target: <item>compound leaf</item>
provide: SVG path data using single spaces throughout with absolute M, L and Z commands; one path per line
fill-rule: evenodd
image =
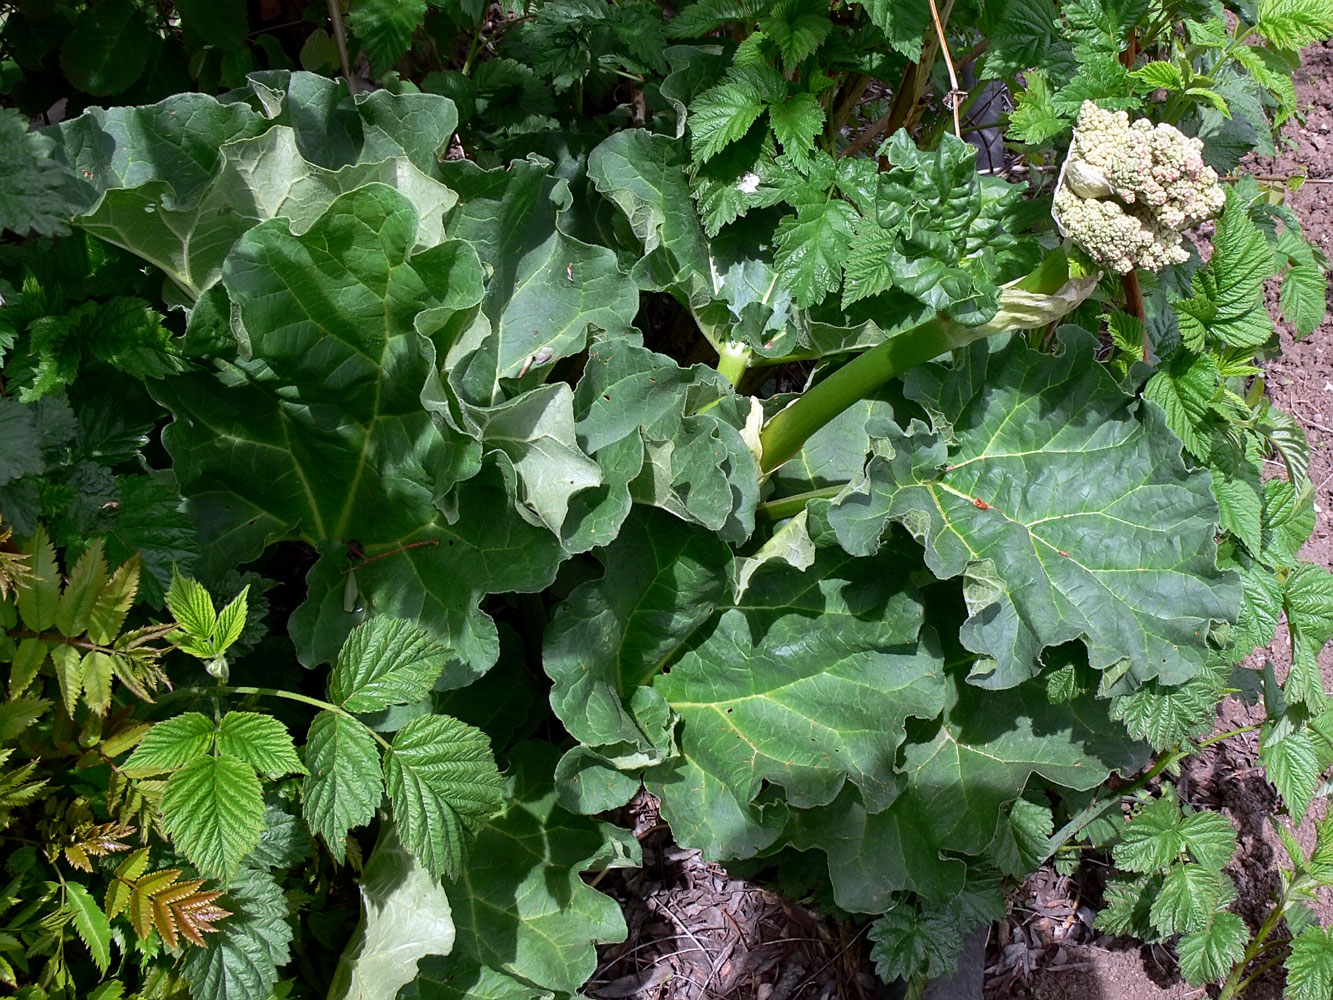
M 194 996 L 222 1000 L 249 1000 L 269 996 L 278 978 L 278 969 L 289 961 L 293 931 L 288 919 L 287 901 L 281 887 L 269 872 L 247 866 L 242 868 L 227 887 L 226 901 L 233 911 L 203 948 L 188 949 L 182 972 L 189 982 Z
M 1333 933 L 1318 926 L 1311 926 L 1303 929 L 1291 942 L 1291 953 L 1284 962 L 1287 973 L 1286 996 L 1291 1000 L 1319 1000 L 1333 994 Z

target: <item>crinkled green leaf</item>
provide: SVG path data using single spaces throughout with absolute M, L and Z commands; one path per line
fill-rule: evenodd
M 358 721 L 337 713 L 326 711 L 317 714 L 310 727 L 305 748 L 305 757 L 308 773 L 304 783 L 302 801 L 304 816 L 313 833 L 323 836 L 331 853 L 341 862 L 345 855 L 346 835 L 350 829 L 370 822 L 383 799 L 384 791 L 379 752 L 371 731 Z
M 826 549 L 804 573 L 777 562 L 756 571 L 743 598 L 717 618 L 653 685 L 681 721 L 680 745 L 683 757 L 647 773 L 647 785 L 662 801 L 662 812 L 682 845 L 703 848 L 711 856 L 746 856 L 765 846 L 760 791 L 767 785 L 781 786 L 784 800 L 797 809 L 828 805 L 847 783 L 855 786 L 868 811 L 878 812 L 894 801 L 903 783 L 894 766 L 908 717 L 931 719 L 945 706 L 943 659 L 932 634 L 917 640 L 922 621 L 921 598 L 887 567 L 902 563 L 903 555 L 886 553 L 875 559 L 857 559 Z
M 1195 861 L 1209 869 L 1220 871 L 1231 861 L 1237 847 L 1237 835 L 1228 818 L 1221 813 L 1205 811 L 1195 811 L 1184 816 L 1180 829 L 1186 847 Z
M 445 879 L 444 890 L 455 903 L 456 948 L 447 963 L 422 963 L 428 980 L 443 981 L 442 970 L 458 971 L 462 982 L 446 990 L 419 983 L 416 996 L 427 998 L 456 996 L 541 997 L 541 989 L 574 994 L 597 966 L 597 944 L 622 940 L 627 930 L 618 903 L 584 883 L 579 872 L 638 864 L 638 846 L 628 832 L 589 818 L 573 816 L 558 807 L 550 779 L 557 751 L 548 744 L 522 743 L 510 751 L 503 809 L 480 825 L 468 863 L 456 880 Z M 488 984 L 476 994 L 468 986 L 474 982 Z
M 379 74 L 391 69 L 409 50 L 414 33 L 424 24 L 427 7 L 426 0 L 355 0 L 348 11 L 347 24 L 362 43 L 370 60 L 373 71 Z
M 1184 818 L 1179 804 L 1173 796 L 1164 795 L 1142 807 L 1121 832 L 1120 841 L 1113 849 L 1115 862 L 1121 869 L 1139 873 L 1150 873 L 1174 863 L 1179 860 L 1185 847 L 1185 839 L 1182 829 Z
M 1299 490 L 1290 480 L 1270 479 L 1264 482 L 1261 527 L 1261 548 L 1264 561 L 1275 566 L 1295 566 L 1299 560 L 1299 550 L 1314 530 L 1313 490 L 1309 483 Z
M 382 826 L 380 838 L 365 865 L 360 877 L 361 915 L 358 925 L 339 960 L 328 995 L 331 1000 L 369 1000 L 397 996 L 400 988 L 415 979 L 418 960 L 429 955 L 448 955 L 453 947 L 455 934 L 450 902 L 440 885 L 401 843 L 391 823 Z
M 1226 900 L 1228 888 L 1234 896 L 1234 887 L 1229 886 L 1229 879 L 1219 871 L 1210 869 L 1201 864 L 1173 864 L 1167 872 L 1157 896 L 1150 909 L 1149 918 L 1156 931 L 1164 937 L 1200 930 L 1210 922 L 1217 910 Z
M 630 767 L 659 762 L 667 750 L 666 712 L 657 693 L 642 689 L 730 596 L 734 573 L 730 549 L 711 532 L 684 523 L 662 512 L 642 509 L 627 520 L 615 542 L 597 554 L 606 568 L 602 578 L 582 585 L 560 604 L 544 638 L 543 665 L 553 682 L 550 698 L 553 710 L 573 737 Z M 645 728 L 650 720 L 658 723 L 655 730 Z
M 1311 43 L 1324 40 L 1333 35 L 1333 12 L 1324 0 L 1262 0 L 1258 7 L 1258 16 L 1254 26 L 1258 34 L 1275 45 L 1287 49 L 1298 50 Z
M 691 155 L 695 163 L 705 163 L 732 143 L 743 138 L 766 108 L 767 86 L 758 85 L 763 79 L 762 70 L 732 70 L 722 83 L 700 94 L 691 102 L 688 119 Z
M 920 56 L 925 32 L 931 28 L 931 18 L 928 0 L 857 0 L 858 4 L 864 7 L 872 22 L 883 31 L 890 46 L 897 52 L 911 60 L 915 60 Z
M 1291 700 L 1303 701 L 1316 712 L 1326 705 L 1327 696 L 1317 659 L 1324 646 L 1333 636 L 1333 575 L 1325 568 L 1308 563 L 1300 563 L 1288 574 L 1282 600 L 1292 636 L 1293 657 L 1292 668 L 1284 689 Z
M 770 122 L 783 151 L 795 162 L 802 162 L 806 159 L 826 121 L 824 111 L 815 95 L 808 93 L 799 93 L 779 104 L 772 105 L 769 109 Z M 826 18 L 823 23 L 830 24 Z
M 180 850 L 202 874 L 228 882 L 240 862 L 258 843 L 264 828 L 264 807 L 259 780 L 249 764 L 232 755 L 222 753 L 199 757 L 173 773 L 168 780 L 161 804 L 163 827 Z
M 779 0 L 770 7 L 767 16 L 759 19 L 759 26 L 775 44 L 782 56 L 784 65 L 790 69 L 809 57 L 835 29 L 824 0 Z
M 841 200 L 827 198 L 822 200 L 805 202 L 799 205 L 795 216 L 788 216 L 780 222 L 775 235 L 776 247 L 775 262 L 785 286 L 789 288 L 796 303 L 806 307 L 818 304 L 828 292 L 836 290 L 841 282 L 841 272 L 850 252 L 853 232 L 859 217 L 853 206 Z
M 329 680 L 329 699 L 351 712 L 372 712 L 392 705 L 411 704 L 427 696 L 444 667 L 446 658 L 443 650 L 429 632 L 413 622 L 378 614 L 353 630 L 343 646 Z
M 885 811 L 870 814 L 849 785 L 830 806 L 794 813 L 786 834 L 798 849 L 818 848 L 828 855 L 829 872 L 838 906 L 857 912 L 881 912 L 894 892 L 907 889 L 940 903 L 958 894 L 965 881 L 966 866 L 956 854 L 980 854 L 994 839 L 1004 804 L 1018 797 L 1034 773 L 1067 788 L 1087 789 L 1099 785 L 1111 771 L 1133 772 L 1144 760 L 1144 748 L 1120 734 L 1106 716 L 1105 703 L 1086 696 L 1064 705 L 1052 705 L 1040 681 L 1001 691 L 986 691 L 964 681 L 955 670 L 947 674 L 949 697 L 938 728 L 931 726 L 901 748 L 900 770 L 908 786 Z
M 481 820 L 500 805 L 503 780 L 497 770 L 486 734 L 447 716 L 424 716 L 413 719 L 399 730 L 384 758 L 384 778 L 401 840 L 432 875 L 456 877 L 462 869 L 466 835 L 475 831 Z
M 1154 680 L 1145 683 L 1129 694 L 1112 699 L 1111 717 L 1123 723 L 1131 736 L 1149 742 L 1157 751 L 1164 751 L 1189 738 L 1197 738 L 1211 729 L 1218 705 L 1230 683 L 1230 665 L 1224 658 L 1215 656 L 1208 659 L 1194 676 L 1178 685 L 1167 685 Z
M 1207 424 L 1212 405 L 1223 385 L 1216 361 L 1211 356 L 1182 351 L 1150 378 L 1143 391 L 1144 397 L 1159 405 L 1166 415 L 1166 422 L 1192 456 L 1201 462 L 1208 458 L 1211 444 L 1211 430 Z
M 1266 730 L 1259 754 L 1268 779 L 1282 797 L 1294 822 L 1301 822 L 1319 784 L 1321 770 L 1320 763 L 1313 741 L 1306 730 L 1278 722 Z
M 1095 670 L 1111 671 L 1104 684 L 1114 692 L 1121 677 L 1182 682 L 1198 670 L 1207 653 L 1199 638 L 1214 621 L 1234 621 L 1242 596 L 1236 579 L 1216 568 L 1216 508 L 1205 473 L 1188 474 L 1178 459 L 1178 443 L 1151 410 L 1135 417 L 1131 402 L 1092 357 L 1093 340 L 1070 333 L 1062 355 L 1033 353 L 1019 343 L 994 353 L 984 341 L 960 353 L 953 367 L 921 366 L 907 375 L 907 393 L 938 416 L 934 432 L 916 420 L 907 434 L 888 421 L 873 430 L 886 441 L 861 482 L 855 481 L 823 512 L 842 546 L 854 554 L 874 552 L 889 522 L 898 521 L 926 544 L 926 562 L 940 579 L 962 574 L 970 616 L 960 635 L 965 646 L 983 654 L 974 670 L 975 682 L 994 687 L 1010 686 L 1034 674 L 1042 648 L 1080 638 Z

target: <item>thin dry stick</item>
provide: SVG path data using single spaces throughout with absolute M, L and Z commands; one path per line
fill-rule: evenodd
M 334 36 L 344 76 L 351 94 L 356 95 L 359 91 L 356 79 L 352 73 L 348 52 L 345 32 L 340 9 L 340 0 L 326 0 Z
M 960 107 L 960 97 L 966 93 L 960 89 L 959 83 L 951 57 L 942 21 L 935 0 L 929 0 L 932 17 L 940 43 L 941 51 L 945 60 L 952 88 L 945 101 L 952 110 L 956 136 L 961 139 Z

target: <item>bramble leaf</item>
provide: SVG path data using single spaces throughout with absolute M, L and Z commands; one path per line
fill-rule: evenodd
M 1287 972 L 1286 997 L 1290 1000 L 1321 1000 L 1333 993 L 1333 932 L 1317 926 L 1311 926 L 1303 929 L 1291 942 L 1291 954 L 1285 959 L 1284 966 Z
M 369 823 L 383 799 L 384 789 L 379 753 L 372 732 L 358 721 L 340 714 L 323 710 L 311 723 L 305 748 L 305 756 L 308 772 L 303 788 L 303 813 L 313 833 L 323 836 L 330 851 L 339 862 L 344 861 L 346 836 L 349 829 Z
M 212 720 L 198 712 L 186 712 L 155 724 L 120 769 L 130 777 L 144 777 L 176 770 L 206 755 L 212 749 L 216 728 Z
M 0 175 L 5 177 L 4 189 L 0 193 L 0 231 L 8 230 L 22 237 L 31 232 L 41 236 L 66 235 L 69 231 L 69 220 L 75 209 L 67 192 L 72 176 L 53 160 L 51 154 L 56 144 L 47 136 L 29 130 L 26 116 L 15 108 L 0 109 Z
M 173 773 L 167 782 L 161 805 L 164 828 L 182 852 L 201 872 L 225 883 L 230 880 L 240 862 L 258 843 L 264 828 L 264 806 L 258 778 L 250 765 L 230 754 L 200 757 Z
M 1333 636 L 1333 573 L 1322 567 L 1308 563 L 1300 563 L 1288 574 L 1282 597 L 1282 604 L 1292 636 L 1292 668 L 1283 690 L 1292 701 L 1304 701 L 1314 711 L 1322 711 L 1328 697 L 1318 663 L 1318 657 L 1324 646 Z
M 1234 891 L 1226 876 L 1201 864 L 1174 864 L 1168 869 L 1160 890 L 1150 909 L 1149 918 L 1156 931 L 1165 937 L 1199 930 L 1206 926 L 1220 907 L 1226 903 Z
M 223 755 L 229 754 L 250 765 L 262 774 L 274 778 L 290 774 L 305 774 L 306 770 L 295 750 L 292 738 L 285 725 L 274 717 L 260 713 L 231 711 L 223 716 L 217 730 L 217 749 Z
M 278 968 L 289 961 L 293 932 L 288 919 L 288 904 L 281 887 L 267 871 L 244 866 L 227 886 L 226 901 L 235 910 L 208 940 L 206 947 L 189 949 L 182 971 L 196 1000 L 248 1000 L 269 996 L 278 978 Z
M 1193 985 L 1220 981 L 1230 973 L 1233 967 L 1243 956 L 1250 934 L 1242 919 L 1234 913 L 1223 911 L 1214 914 L 1206 926 L 1182 936 L 1176 945 L 1182 974 Z
M 401 840 L 434 876 L 456 878 L 463 867 L 465 837 L 473 833 L 483 818 L 500 806 L 503 780 L 495 765 L 486 734 L 447 716 L 432 715 L 412 719 L 398 731 L 384 759 L 384 778 Z
M 446 655 L 439 643 L 423 628 L 410 621 L 378 615 L 354 629 L 344 644 L 329 680 L 329 699 L 351 712 L 362 713 L 376 711 L 389 706 L 415 703 L 428 695 L 446 664 Z

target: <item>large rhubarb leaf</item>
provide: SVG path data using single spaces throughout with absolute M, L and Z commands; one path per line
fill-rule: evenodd
M 419 154 L 420 139 L 408 132 L 429 118 L 450 134 L 457 115 L 447 98 L 412 94 L 401 108 L 387 92 L 352 99 L 342 90 L 340 100 L 314 101 L 296 118 L 284 113 L 277 122 L 240 100 L 223 101 L 201 94 L 184 94 L 141 108 L 94 109 L 50 132 L 61 144 L 58 155 L 76 173 L 83 202 L 77 223 L 95 235 L 131 250 L 163 270 L 190 302 L 218 280 L 224 258 L 240 236 L 260 222 L 281 216 L 288 219 L 293 232 L 304 233 L 338 195 L 370 183 L 385 183 L 403 192 L 417 207 L 420 220 L 419 244 L 424 248 L 440 242 L 442 213 L 456 202 L 456 195 L 430 174 L 434 164 Z M 332 131 L 349 136 L 340 157 L 322 156 L 323 165 L 306 157 L 320 155 L 309 139 Z M 296 74 L 299 93 L 311 88 L 306 74 Z M 273 102 L 269 89 L 256 80 L 254 84 Z M 325 88 L 340 86 L 324 79 Z
M 922 635 L 922 600 L 897 568 L 912 557 L 900 551 L 874 558 L 853 558 L 836 550 L 825 550 L 808 570 L 801 572 L 778 560 L 756 571 L 739 605 L 723 611 L 654 685 L 682 722 L 678 738 L 683 756 L 647 773 L 648 786 L 662 799 L 662 810 L 679 841 L 715 857 L 751 855 L 779 830 L 771 789 L 759 802 L 764 785 L 781 786 L 784 800 L 796 809 L 827 805 L 847 783 L 855 785 L 870 809 L 881 810 L 894 800 L 902 783 L 894 768 L 907 717 L 932 718 L 944 707 L 943 657 L 932 634 Z
M 660 761 L 668 747 L 667 714 L 660 695 L 645 686 L 731 594 L 733 572 L 730 549 L 713 533 L 684 523 L 664 513 L 640 508 L 625 524 L 615 542 L 597 554 L 607 569 L 602 578 L 580 586 L 562 603 L 544 639 L 543 665 L 553 681 L 551 705 L 572 736 L 620 765 L 635 767 Z
M 830 875 L 838 905 L 856 912 L 882 912 L 892 892 L 907 889 L 942 903 L 956 895 L 966 882 L 966 864 L 953 855 L 978 855 L 994 840 L 1003 805 L 1018 798 L 1033 773 L 1068 788 L 1085 789 L 1101 784 L 1113 769 L 1126 774 L 1141 764 L 1147 748 L 1129 739 L 1106 715 L 1106 703 L 1086 696 L 1064 704 L 1051 705 L 1041 680 L 1003 691 L 986 691 L 965 682 L 958 671 L 949 672 L 948 703 L 941 719 L 920 731 L 903 748 L 902 771 L 907 787 L 887 810 L 872 813 L 851 785 L 828 807 L 795 813 L 787 835 L 798 849 L 822 849 L 828 856 Z
M 933 429 L 916 420 L 906 433 L 887 420 L 871 431 L 881 442 L 864 475 L 833 501 L 815 505 L 849 553 L 874 552 L 889 522 L 899 521 L 926 545 L 926 563 L 941 580 L 963 574 L 970 616 L 960 632 L 965 647 L 982 654 L 973 671 L 973 682 L 992 688 L 1012 687 L 1037 672 L 1042 649 L 1077 638 L 1086 644 L 1090 665 L 1106 673 L 1103 687 L 1120 694 L 1149 678 L 1177 684 L 1198 671 L 1208 652 L 1201 639 L 1213 622 L 1234 621 L 1240 606 L 1240 584 L 1216 565 L 1217 510 L 1206 473 L 1189 473 L 1181 463 L 1178 443 L 1154 408 L 1135 413 L 1133 403 L 1093 359 L 1094 342 L 1084 332 L 1067 327 L 1063 352 L 1054 356 L 1030 350 L 1017 341 L 997 352 L 984 340 L 961 353 L 953 366 L 925 365 L 907 375 L 906 392 L 932 414 Z
M 292 235 L 284 219 L 267 222 L 246 233 L 227 262 L 224 279 L 248 355 L 216 375 L 199 373 L 168 380 L 155 387 L 157 397 L 177 418 L 163 435 L 212 564 L 223 567 L 254 556 L 266 543 L 285 537 L 356 539 L 367 545 L 391 541 L 431 520 L 434 503 L 461 475 L 476 470 L 475 449 L 461 436 L 437 425 L 419 401 L 424 387 L 435 376 L 433 344 L 413 331 L 413 319 L 424 306 L 466 308 L 481 297 L 481 266 L 471 249 L 455 241 L 412 255 L 419 217 L 405 196 L 376 183 L 340 197 L 303 236 Z
M 596 944 L 622 940 L 627 930 L 617 902 L 588 886 L 579 875 L 584 871 L 638 864 L 638 844 L 628 832 L 593 819 L 573 816 L 557 806 L 551 780 L 556 752 L 550 744 L 522 743 L 512 750 L 504 808 L 480 827 L 468 863 L 457 881 L 444 880 L 445 891 L 454 902 L 455 950 L 448 960 L 434 960 L 430 966 L 464 977 L 449 991 L 434 991 L 426 982 L 417 986 L 421 998 L 452 996 L 543 996 L 537 989 L 511 993 L 499 988 L 507 980 L 562 993 L 576 993 L 597 966 Z M 474 980 L 490 984 L 483 993 L 474 993 L 463 985 Z

